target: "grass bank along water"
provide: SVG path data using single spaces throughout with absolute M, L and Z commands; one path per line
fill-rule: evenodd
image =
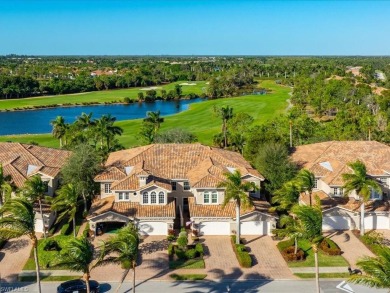
M 285 112 L 287 105 L 286 101 L 289 97 L 290 88 L 278 85 L 273 81 L 266 80 L 261 82 L 259 86 L 270 89 L 271 93 L 264 95 L 251 95 L 232 98 L 226 98 L 207 101 L 190 105 L 189 110 L 166 117 L 165 122 L 161 124 L 161 131 L 179 127 L 191 132 L 198 137 L 199 142 L 210 145 L 212 143 L 213 135 L 221 131 L 221 119 L 215 115 L 213 110 L 214 106 L 219 107 L 228 105 L 233 107 L 235 113 L 241 112 L 245 112 L 252 116 L 255 124 L 259 124 Z M 122 127 L 124 131 L 123 135 L 119 138 L 119 142 L 128 147 L 139 145 L 138 135 L 142 119 L 132 120 L 120 121 L 115 124 Z M 0 141 L 15 141 L 27 143 L 33 141 L 45 146 L 58 147 L 58 140 L 54 139 L 50 134 L 42 134 L 38 135 L 1 136 Z M 189 86 L 191 91 L 196 86 Z

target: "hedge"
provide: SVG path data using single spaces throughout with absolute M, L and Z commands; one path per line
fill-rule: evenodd
M 319 246 L 320 248 L 325 254 L 330 255 L 341 255 L 341 250 L 337 244 L 332 240 L 328 238 L 324 238 L 320 244 Z
M 250 268 L 252 265 L 252 259 L 248 252 L 246 250 L 242 251 L 240 251 L 242 248 L 242 244 L 236 244 L 236 235 L 232 235 L 231 238 L 231 242 L 233 250 L 235 253 L 238 261 L 241 267 L 246 268 Z
M 200 255 L 201 256 L 203 257 L 204 253 L 204 249 L 202 244 L 200 243 L 199 243 L 195 245 L 195 249 Z

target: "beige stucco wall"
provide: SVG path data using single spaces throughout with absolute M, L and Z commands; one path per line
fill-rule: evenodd
M 211 189 L 203 188 L 201 189 L 199 189 L 195 190 L 194 194 L 195 198 L 197 204 L 203 204 L 203 198 L 204 192 L 209 191 L 211 192 L 216 190 L 218 194 L 218 204 L 222 204 L 224 199 L 224 190 L 222 189 L 217 189 L 209 188 Z M 210 201 L 211 199 L 211 194 L 210 196 Z

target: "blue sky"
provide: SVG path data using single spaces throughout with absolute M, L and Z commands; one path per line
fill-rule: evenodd
M 258 0 L 158 1 L 138 1 L 114 0 L 106 1 L 68 0 L 64 1 L 48 0 L 44 1 L 28 0 L 0 0 L 0 54 L 59 55 L 187 55 L 390 55 L 390 1 L 262 1 Z

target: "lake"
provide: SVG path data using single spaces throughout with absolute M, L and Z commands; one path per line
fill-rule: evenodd
M 142 103 L 103 105 L 80 106 L 21 111 L 7 112 L 0 112 L 0 135 L 29 134 L 33 134 L 48 133 L 52 131 L 52 127 L 50 122 L 58 116 L 63 116 L 67 124 L 74 122 L 81 113 L 88 113 L 92 112 L 94 120 L 105 114 L 110 114 L 118 119 L 116 121 L 145 118 L 148 111 L 156 111 L 160 110 L 162 116 L 178 113 L 188 109 L 190 104 L 200 102 L 204 99 L 196 98 L 197 99 L 186 100 L 164 101 L 159 100 L 152 103 Z

